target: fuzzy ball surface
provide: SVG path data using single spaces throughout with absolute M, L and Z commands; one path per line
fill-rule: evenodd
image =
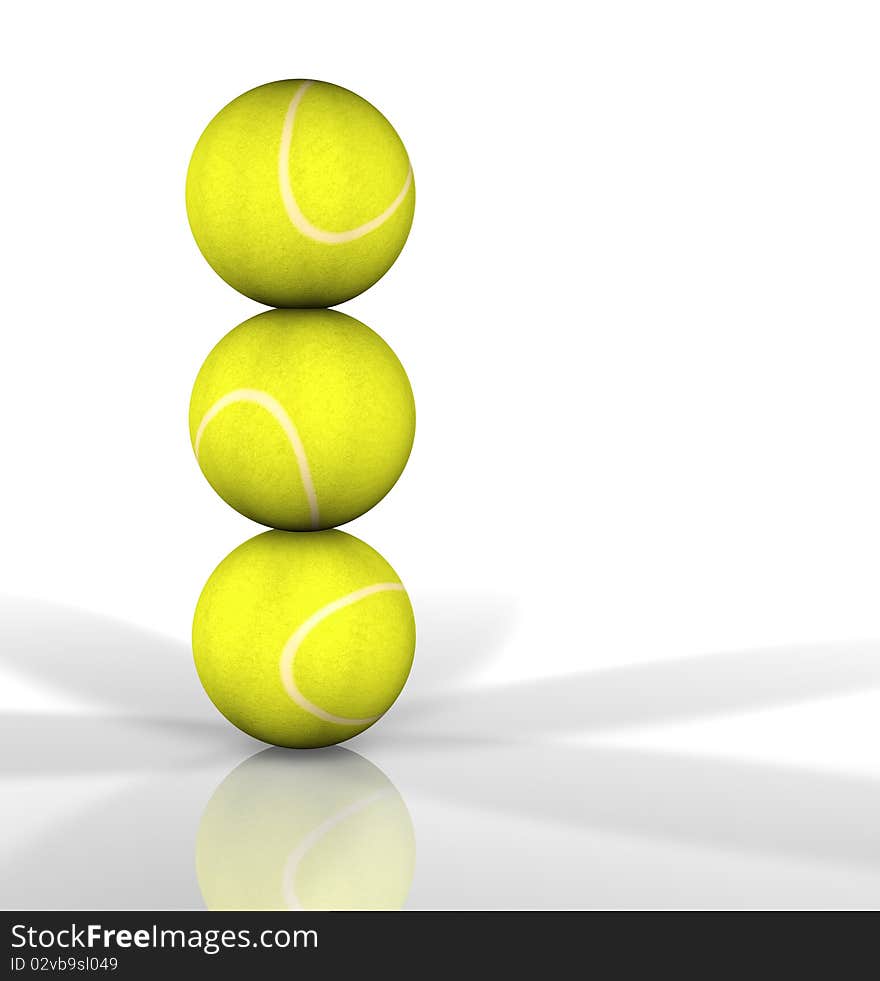
M 344 302 L 369 288 L 389 270 L 405 244 L 413 219 L 415 192 L 412 170 L 405 147 L 387 119 L 367 101 L 347 89 L 325 82 L 298 79 L 271 82 L 244 93 L 221 110 L 206 127 L 192 154 L 186 181 L 186 207 L 192 233 L 205 259 L 223 280 L 245 295 L 272 307 L 328 307 Z
M 318 530 L 342 525 L 370 509 L 388 493 L 406 466 L 415 434 L 415 407 L 409 379 L 393 351 L 374 331 L 347 315 L 331 310 L 275 310 L 263 312 L 230 331 L 209 354 L 194 383 L 189 414 L 190 437 L 199 465 L 212 487 L 230 506 L 261 524 L 286 530 Z
M 301 533 L 272 530 L 241 544 L 221 562 L 205 584 L 195 610 L 192 639 L 195 666 L 205 691 L 219 711 L 238 728 L 267 743 L 294 748 L 312 748 L 337 744 L 367 729 L 385 713 L 400 693 L 410 672 L 415 648 L 415 621 L 410 601 L 396 572 L 380 554 L 359 539 L 338 530 Z

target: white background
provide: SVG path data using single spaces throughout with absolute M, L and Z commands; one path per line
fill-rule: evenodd
M 469 678 L 493 690 L 524 678 L 571 677 L 573 687 L 534 688 L 541 725 L 574 710 L 605 722 L 569 737 L 880 780 L 880 464 L 877 451 L 880 346 L 879 11 L 872 2 L 572 3 L 230 3 L 205 3 L 19 5 L 8 14 L 0 63 L 4 110 L 0 592 L 82 609 L 166 635 L 185 653 L 192 609 L 204 580 L 224 554 L 259 530 L 213 495 L 192 457 L 186 424 L 190 387 L 203 358 L 224 332 L 262 308 L 228 288 L 203 261 L 188 230 L 182 193 L 189 152 L 210 116 L 241 91 L 277 77 L 317 77 L 353 88 L 388 115 L 409 149 L 418 188 L 415 226 L 399 261 L 377 286 L 343 306 L 390 342 L 410 374 L 419 412 L 415 452 L 398 486 L 374 511 L 346 527 L 383 552 L 410 588 L 422 632 L 412 686 L 424 696 Z M 89 685 L 53 687 L 37 653 L 28 665 L 14 655 L 0 661 L 0 706 L 19 713 L 87 708 Z M 527 699 L 518 714 L 494 708 L 481 718 L 501 736 L 530 729 Z M 351 745 L 362 753 L 392 738 L 378 728 Z M 622 708 L 608 711 L 604 683 Z

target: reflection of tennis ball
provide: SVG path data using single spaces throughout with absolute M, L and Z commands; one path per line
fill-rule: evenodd
M 375 505 L 393 486 L 406 464 L 414 439 L 415 411 L 411 388 L 403 367 L 387 344 L 367 326 L 335 310 L 271 310 L 250 319 L 227 334 L 209 354 L 195 382 L 190 409 L 190 434 L 198 461 L 209 482 L 226 502 L 248 517 L 274 528 L 305 530 L 333 527 L 355 518 Z
M 407 151 L 389 122 L 369 103 L 346 89 L 324 82 L 289 80 L 265 84 L 238 97 L 215 116 L 197 142 L 189 167 L 186 185 L 187 212 L 194 238 L 207 261 L 229 285 L 255 300 L 276 307 L 324 307 L 341 303 L 369 288 L 391 267 L 404 245 L 412 222 L 415 192 Z
M 304 748 L 324 746 L 344 741 L 369 727 L 394 703 L 410 671 L 415 643 L 415 624 L 408 596 L 391 566 L 367 544 L 341 531 L 295 533 L 272 530 L 245 542 L 226 557 L 209 578 L 199 599 L 193 622 L 193 649 L 198 674 L 209 697 L 228 720 L 252 736 L 277 745 Z
M 302 757 L 271 749 L 253 756 L 234 769 L 215 791 L 202 816 L 196 843 L 196 867 L 203 898 L 209 910 L 232 910 L 401 909 L 408 895 L 414 871 L 415 841 L 411 819 L 399 792 L 379 769 L 355 753 L 338 748 Z

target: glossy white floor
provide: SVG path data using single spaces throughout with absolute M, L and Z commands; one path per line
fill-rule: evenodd
M 8 675 L 53 688 L 58 699 L 87 691 L 106 700 L 106 710 L 3 714 L 0 768 L 0 905 L 6 908 L 297 908 L 317 906 L 401 907 L 408 909 L 875 907 L 880 900 L 880 777 L 864 752 L 863 731 L 877 711 L 880 665 L 877 648 L 867 644 L 709 656 L 480 688 L 463 681 L 433 695 L 430 675 L 415 676 L 398 706 L 373 731 L 343 748 L 304 753 L 262 748 L 221 721 L 193 683 L 187 647 L 110 620 L 42 603 L 8 600 L 2 604 L 2 659 Z M 422 646 L 450 644 L 450 659 L 468 632 L 491 648 L 510 613 L 498 605 L 492 618 L 446 599 L 423 611 Z M 749 731 L 748 752 L 737 754 L 737 731 Z M 759 663 L 763 683 L 752 684 Z

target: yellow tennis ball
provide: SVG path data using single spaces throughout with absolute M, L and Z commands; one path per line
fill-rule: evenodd
M 302 757 L 272 748 L 259 753 L 237 766 L 216 789 L 203 814 L 196 838 L 196 871 L 201 892 L 208 910 L 392 910 L 402 908 L 410 890 L 415 866 L 415 837 L 409 813 L 398 791 L 381 770 L 357 754 L 338 747 Z
M 330 83 L 306 80 L 285 80 L 262 85 L 234 99 L 208 124 L 193 152 L 186 180 L 186 203 L 190 226 L 200 251 L 219 276 L 240 292 L 266 305 L 277 307 L 322 307 L 336 305 L 366 290 L 386 273 L 402 250 L 412 223 L 415 194 L 412 172 L 406 150 L 394 129 L 381 113 L 358 95 Z
M 267 526 L 289 530 L 314 530 L 338 526 L 366 512 L 385 496 L 400 476 L 411 450 L 415 427 L 415 409 L 408 377 L 394 353 L 377 334 L 353 318 L 332 310 L 271 310 L 242 323 L 223 338 L 207 357 L 194 383 L 189 418 L 191 440 L 198 462 L 209 483 L 228 504 L 248 517 Z
M 383 557 L 359 539 L 340 531 L 297 533 L 272 530 L 243 543 L 222 561 L 204 586 L 195 611 L 192 638 L 195 663 L 202 685 L 217 708 L 234 725 L 256 738 L 281 746 L 309 748 L 336 744 L 363 731 L 380 718 L 395 701 L 410 671 L 415 645 L 415 624 L 411 604 L 398 576 Z

